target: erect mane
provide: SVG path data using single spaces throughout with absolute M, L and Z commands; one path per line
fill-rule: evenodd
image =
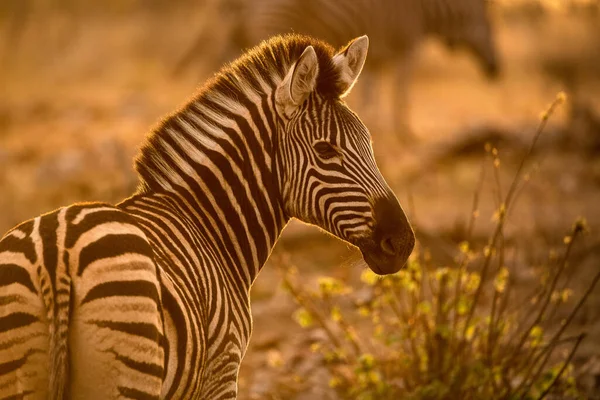
M 139 192 L 145 191 L 151 187 L 160 187 L 167 182 L 169 176 L 176 177 L 172 166 L 167 161 L 165 141 L 172 135 L 182 135 L 176 133 L 178 120 L 191 113 L 216 115 L 228 112 L 228 107 L 239 105 L 241 107 L 257 94 L 264 94 L 266 89 L 271 90 L 282 80 L 291 66 L 308 46 L 312 46 L 317 56 L 319 71 L 317 78 L 316 92 L 321 96 L 327 98 L 339 98 L 344 92 L 345 87 L 341 82 L 340 72 L 334 65 L 332 59 L 335 53 L 333 48 L 324 42 L 307 36 L 291 34 L 282 36 L 276 36 L 263 42 L 220 70 L 214 77 L 205 83 L 186 105 L 167 116 L 151 131 L 142 145 L 134 164 L 140 178 Z M 202 132 L 198 131 L 197 135 L 202 136 Z
M 262 90 L 255 78 L 256 72 L 260 73 L 263 80 L 270 83 L 275 75 L 283 78 L 292 64 L 296 61 L 308 46 L 313 46 L 319 63 L 319 71 L 316 90 L 321 96 L 331 98 L 338 98 L 344 93 L 344 87 L 341 83 L 339 70 L 335 67 L 332 61 L 335 51 L 330 45 L 320 40 L 307 36 L 295 34 L 275 36 L 262 42 L 257 46 L 247 51 L 237 59 L 224 67 L 200 89 L 198 96 L 215 91 L 223 93 L 239 90 L 238 81 L 242 80 L 258 91 Z

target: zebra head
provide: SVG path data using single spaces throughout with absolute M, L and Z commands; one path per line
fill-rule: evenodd
M 457 28 L 455 41 L 465 48 L 469 52 L 478 60 L 488 78 L 497 78 L 500 73 L 500 68 L 495 41 L 490 18 L 488 15 L 489 0 L 470 1 L 467 7 L 469 10 L 464 12 L 463 19 L 459 18 L 457 24 L 463 26 Z
M 274 98 L 277 117 L 277 171 L 284 209 L 287 215 L 318 226 L 340 238 L 359 247 L 366 262 L 373 271 L 379 274 L 395 273 L 404 265 L 414 246 L 415 238 L 410 224 L 396 197 L 380 173 L 374 159 L 369 131 L 357 116 L 344 104 L 343 98 L 351 89 L 363 68 L 368 48 L 367 35 L 354 40 L 337 54 L 325 54 L 320 46 L 307 46 L 276 89 Z

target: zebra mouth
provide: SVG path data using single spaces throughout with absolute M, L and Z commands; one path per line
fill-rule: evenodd
M 371 270 L 379 275 L 386 275 L 398 272 L 406 263 L 414 247 L 415 241 L 414 235 L 410 230 L 410 234 L 402 235 L 384 235 L 378 240 L 373 239 L 365 240 L 357 244 L 363 256 L 363 258 Z
M 391 257 L 376 251 L 365 251 L 361 250 L 363 258 L 371 270 L 375 273 L 379 275 L 386 275 L 395 273 L 399 271 L 405 264 L 406 260 L 401 260 L 396 257 Z
M 368 252 L 361 251 L 363 256 L 363 258 L 371 270 L 375 273 L 379 275 L 386 275 L 383 270 L 381 266 L 382 266 L 382 262 L 375 256 L 372 255 L 372 253 Z
M 361 239 L 357 245 L 361 251 L 365 261 L 372 271 L 380 275 L 386 275 L 396 273 L 404 266 L 414 247 L 415 243 L 415 239 L 414 232 L 407 218 L 394 195 L 390 196 L 378 199 L 374 202 L 373 209 L 373 217 L 375 223 L 370 235 Z

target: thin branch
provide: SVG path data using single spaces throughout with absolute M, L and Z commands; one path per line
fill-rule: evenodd
M 536 317 L 526 330 L 522 334 L 521 338 L 514 350 L 513 355 L 513 359 L 520 352 L 522 347 L 529 336 L 533 328 L 541 322 L 548 306 L 557 283 L 565 268 L 575 240 L 581 231 L 576 225 L 571 233 L 570 240 L 567 245 L 566 251 L 558 270 L 555 274 L 553 279 L 543 300 L 543 303 L 538 312 Z
M 577 337 L 576 342 L 564 363 L 557 375 L 554 378 L 551 384 L 541 394 L 536 400 L 541 400 L 545 398 L 552 388 L 557 382 L 560 378 L 569 364 L 578 347 L 586 335 L 582 334 Z
M 503 230 L 506 219 L 506 211 L 512 203 L 513 196 L 518 185 L 519 178 L 522 174 L 522 172 L 526 163 L 533 153 L 533 151 L 546 125 L 549 118 L 553 113 L 558 105 L 562 104 L 565 99 L 565 95 L 561 91 L 557 96 L 548 109 L 543 115 L 536 131 L 530 147 L 527 152 L 523 157 L 509 188 L 504 203 L 500 206 L 497 225 L 495 230 L 488 243 L 488 251 L 485 257 L 483 266 L 480 274 L 481 278 L 473 299 L 467 318 L 466 318 L 462 336 L 464 338 L 470 322 L 474 314 L 475 308 L 481 294 L 485 278 L 492 258 L 497 240 Z

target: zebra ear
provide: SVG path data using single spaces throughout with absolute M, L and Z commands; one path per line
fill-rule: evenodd
M 319 70 L 317 57 L 313 46 L 308 46 L 303 52 L 297 61 L 289 70 L 286 76 L 278 87 L 275 96 L 276 103 L 285 116 L 290 117 L 294 112 L 304 101 L 316 87 L 316 80 Z
M 333 63 L 340 71 L 340 77 L 343 88 L 343 93 L 341 97 L 343 97 L 349 93 L 361 72 L 365 62 L 369 45 L 369 41 L 368 36 L 364 35 L 353 40 L 343 49 L 339 53 L 333 57 Z

